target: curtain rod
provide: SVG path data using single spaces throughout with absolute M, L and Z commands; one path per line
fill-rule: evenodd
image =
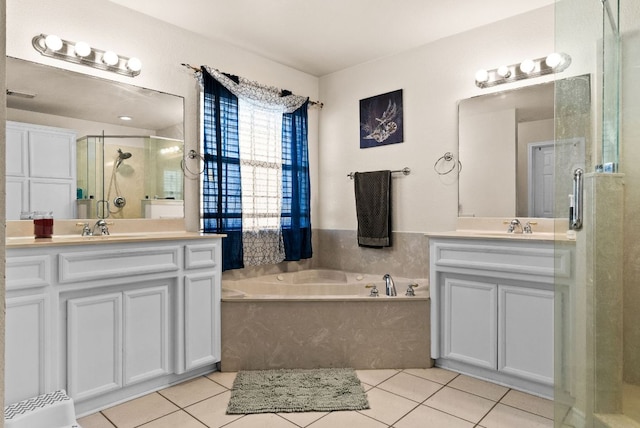
M 181 65 L 192 70 L 195 74 L 201 71 L 200 68 L 198 68 L 186 63 L 181 63 Z M 322 109 L 324 105 L 322 102 L 318 101 L 311 101 L 310 99 L 309 103 L 310 105 L 315 106 L 321 109 Z M 291 91 L 286 91 L 289 92 Z

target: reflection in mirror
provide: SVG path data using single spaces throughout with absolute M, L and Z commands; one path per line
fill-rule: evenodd
M 123 136 L 101 135 L 80 137 L 77 141 L 77 198 L 78 218 L 182 218 L 184 214 L 183 191 L 183 178 L 181 163 L 184 149 L 182 140 L 152 136 Z
M 18 149 L 7 146 L 7 166 L 12 163 L 13 156 L 20 156 L 26 166 L 7 170 L 8 199 L 22 204 L 20 208 L 13 208 L 11 214 L 7 203 L 7 220 L 17 220 L 21 211 L 27 212 L 42 208 L 42 196 L 29 194 L 30 182 L 43 181 L 29 175 L 29 170 L 39 165 L 56 165 L 57 161 L 64 163 L 72 162 L 78 168 L 63 178 L 74 182 L 72 191 L 60 194 L 70 200 L 55 203 L 70 209 L 58 210 L 68 214 L 62 217 L 54 212 L 56 218 L 72 217 L 91 218 L 108 215 L 112 218 L 183 217 L 183 175 L 179 165 L 183 155 L 184 115 L 184 101 L 181 97 L 14 58 L 7 57 L 7 119 L 24 124 L 27 130 L 13 140 L 26 142 Z M 77 137 L 77 143 L 71 145 L 73 152 L 54 150 L 27 152 L 31 144 L 31 128 L 53 134 L 64 132 Z M 109 201 L 109 206 L 98 204 L 100 200 Z M 39 155 L 48 156 L 46 160 L 38 159 Z M 132 120 L 124 121 L 121 116 L 127 116 Z M 65 156 L 64 161 L 54 156 Z
M 556 156 L 554 146 L 554 86 L 563 81 L 558 81 L 474 97 L 459 102 L 459 159 L 465 167 L 459 178 L 459 216 L 494 217 L 554 217 L 554 160 Z M 584 135 L 572 137 L 570 142 L 576 150 L 584 152 Z M 588 92 L 588 76 L 583 76 L 582 81 L 586 78 Z

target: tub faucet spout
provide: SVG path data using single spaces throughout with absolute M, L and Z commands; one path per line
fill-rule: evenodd
M 513 219 L 509 224 L 508 233 L 517 233 L 521 234 L 524 232 L 522 223 L 517 219 Z
M 386 288 L 386 295 L 391 296 L 396 296 L 397 294 L 395 285 L 393 280 L 390 274 L 386 274 L 383 276 L 383 280 L 385 280 Z

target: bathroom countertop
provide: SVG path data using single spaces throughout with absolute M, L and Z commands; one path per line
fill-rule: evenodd
M 191 240 L 220 238 L 226 236 L 223 234 L 207 234 L 195 232 L 175 231 L 169 232 L 114 233 L 110 235 L 82 236 L 80 234 L 68 235 L 55 235 L 51 238 L 39 238 L 37 239 L 32 236 L 15 236 L 6 238 L 6 248 L 20 248 L 50 246 L 89 245 L 112 243 L 136 243 L 167 240 Z
M 507 233 L 506 231 L 488 230 L 456 230 L 454 231 L 427 233 L 426 236 L 431 237 L 465 238 L 470 239 L 489 239 L 539 241 L 575 241 L 575 239 L 571 239 L 567 237 L 566 233 L 535 232 L 530 234 L 520 233 Z
M 521 233 L 507 233 L 507 227 L 512 219 L 500 217 L 460 217 L 457 219 L 456 230 L 441 232 L 430 232 L 425 235 L 429 237 L 435 237 L 474 239 L 496 239 L 526 241 L 560 241 L 571 242 L 575 241 L 575 232 L 572 238 L 567 236 L 567 232 L 563 227 L 567 223 L 566 219 L 538 218 L 519 218 L 520 224 L 530 223 L 534 232 L 529 234 Z

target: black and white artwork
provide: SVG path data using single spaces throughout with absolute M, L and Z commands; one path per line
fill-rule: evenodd
M 360 148 L 366 148 L 403 142 L 403 116 L 402 89 L 391 92 L 360 100 Z

